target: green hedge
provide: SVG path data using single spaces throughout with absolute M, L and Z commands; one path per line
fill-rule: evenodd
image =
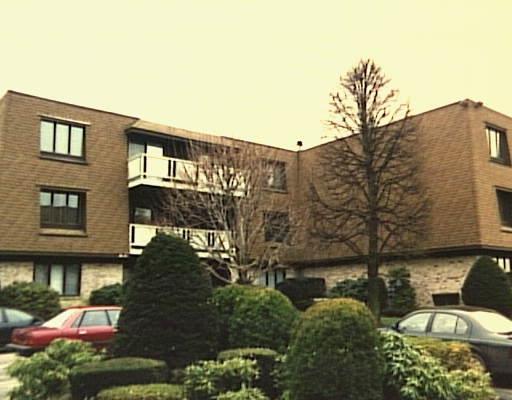
M 304 277 L 302 278 L 288 278 L 276 285 L 276 289 L 278 290 L 288 297 L 297 308 L 301 310 L 305 310 L 314 303 L 313 299 L 318 298 L 325 297 L 326 289 L 325 279 L 321 278 L 314 278 Z
M 364 277 L 360 277 L 356 279 L 347 279 L 337 282 L 335 286 L 329 290 L 328 295 L 330 297 L 348 297 L 362 302 L 366 304 L 368 300 L 368 278 Z M 377 277 L 379 289 L 379 302 L 381 310 L 387 309 L 388 293 L 385 280 L 381 277 Z
M 382 398 L 382 387 L 383 367 L 379 350 L 380 338 L 376 329 L 376 323 L 369 309 L 356 300 L 344 298 L 322 301 L 309 308 L 303 315 L 292 338 L 284 365 L 284 380 L 292 400 L 310 400 L 314 399 L 331 400 L 378 400 Z
M 452 341 L 443 341 L 439 339 L 420 337 L 406 337 L 407 341 L 417 348 L 427 353 L 440 361 L 445 368 L 450 371 L 455 370 L 479 369 L 481 366 L 474 358 L 469 344 Z
M 285 350 L 288 344 L 292 328 L 298 317 L 298 312 L 289 299 L 277 290 L 252 286 L 232 285 L 214 290 L 213 301 L 220 317 L 220 349 L 248 347 L 260 347 L 269 348 L 281 352 Z
M 97 400 L 185 400 L 182 386 L 169 384 L 148 384 L 146 385 L 136 385 L 122 386 L 103 390 L 97 395 Z
M 72 369 L 70 376 L 71 391 L 73 400 L 81 400 L 85 398 L 94 396 L 103 389 L 117 386 L 121 386 L 133 384 L 139 384 L 160 383 L 167 382 L 169 374 L 165 362 L 157 360 L 138 358 L 116 358 L 104 361 L 89 363 L 83 365 Z
M 60 305 L 60 296 L 56 291 L 42 284 L 33 282 L 15 282 L 0 290 L 0 306 L 6 307 L 10 307 L 22 310 L 47 320 L 58 314 L 61 310 Z
M 92 291 L 89 298 L 89 305 L 121 305 L 124 290 L 122 285 L 119 283 L 115 283 L 117 284 L 107 285 L 100 288 Z
M 238 349 L 231 349 L 223 351 L 218 354 L 218 360 L 222 361 L 235 358 L 240 358 L 254 360 L 256 361 L 260 373 L 258 377 L 254 382 L 254 386 L 262 390 L 269 398 L 276 398 L 281 394 L 274 376 L 274 373 L 281 357 L 276 351 L 264 348 L 240 348 Z
M 259 389 L 255 388 L 244 388 L 237 391 L 231 391 L 219 394 L 216 398 L 216 400 L 269 400 Z

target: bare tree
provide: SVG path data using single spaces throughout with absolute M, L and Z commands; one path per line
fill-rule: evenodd
M 367 265 L 368 284 L 368 304 L 375 316 L 380 317 L 378 286 L 379 267 L 384 253 L 395 253 L 413 249 L 421 238 L 428 209 L 426 197 L 418 181 L 418 160 L 415 154 L 416 132 L 413 122 L 409 115 L 409 106 L 397 102 L 397 91 L 386 88 L 389 81 L 373 61 L 363 60 L 340 80 L 341 91 L 331 94 L 331 118 L 328 122 L 329 126 L 336 131 L 336 139 L 323 147 L 319 171 L 312 183 L 312 203 L 313 221 L 312 232 L 326 243 L 344 244 L 351 254 L 363 257 Z
M 181 229 L 183 235 L 200 253 L 203 263 L 218 278 L 229 283 L 233 278 L 242 283 L 250 283 L 262 272 L 267 271 L 279 266 L 283 252 L 292 245 L 296 225 L 289 195 L 275 192 L 286 187 L 285 165 L 277 159 L 274 149 L 226 139 L 212 145 L 199 144 L 190 142 L 188 147 L 189 157 L 193 161 L 183 173 L 183 180 L 193 184 L 192 190 L 181 190 L 169 189 L 163 198 L 161 207 L 165 212 L 165 218 L 159 223 L 164 226 L 185 227 L 193 237 L 185 237 L 185 230 Z M 231 278 L 220 272 L 229 269 Z

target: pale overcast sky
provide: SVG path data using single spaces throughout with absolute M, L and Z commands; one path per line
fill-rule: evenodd
M 35 95 L 135 116 L 151 121 L 197 131 L 229 136 L 294 149 L 297 140 L 302 139 L 306 148 L 320 143 L 326 132 L 324 122 L 328 117 L 329 92 L 336 89 L 339 76 L 345 73 L 362 58 L 373 58 L 416 113 L 467 98 L 483 101 L 485 105 L 512 116 L 512 0 L 336 0 L 272 0 L 62 1 L 0 0 L 0 93 L 10 89 Z

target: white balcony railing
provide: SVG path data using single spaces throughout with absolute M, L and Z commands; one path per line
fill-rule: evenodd
M 210 178 L 207 177 L 205 171 L 202 171 L 197 162 L 188 160 L 144 154 L 139 154 L 128 158 L 128 185 L 130 188 L 140 185 L 147 185 L 180 189 L 191 189 L 204 192 L 211 192 L 220 193 L 229 186 L 225 182 L 222 182 L 222 169 L 219 169 L 218 173 L 212 173 Z M 238 196 L 243 196 L 245 191 L 245 187 L 243 183 L 243 174 L 236 175 L 236 182 L 231 183 L 232 193 Z M 229 174 L 232 178 L 235 174 Z
M 228 256 L 231 250 L 229 246 L 228 231 L 199 229 L 176 227 L 168 227 L 140 224 L 130 224 L 130 254 L 135 255 L 140 255 L 145 247 L 157 233 L 161 232 L 173 234 L 188 241 L 201 258 L 208 258 L 212 252 L 218 253 L 222 256 Z

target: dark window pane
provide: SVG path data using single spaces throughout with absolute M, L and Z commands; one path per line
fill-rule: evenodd
M 69 138 L 69 125 L 62 124 L 57 122 L 56 126 L 55 147 L 55 153 L 68 154 Z
M 81 127 L 71 126 L 71 131 L 70 154 L 74 156 L 82 156 L 83 142 L 83 128 Z
M 87 311 L 83 317 L 80 325 L 81 327 L 96 326 L 110 326 L 109 321 L 107 315 L 105 311 L 101 310 L 102 311 Z
M 54 123 L 46 121 L 41 121 L 40 130 L 40 150 L 47 152 L 53 152 L 54 140 Z
M 41 224 L 45 227 L 60 227 L 74 229 L 83 228 L 84 204 L 84 194 L 74 193 L 56 192 L 46 191 L 41 192 L 40 197 L 41 211 Z
M 79 288 L 80 270 L 79 265 L 67 265 L 66 268 L 65 281 L 64 294 L 70 296 L 75 296 L 79 294 Z
M 118 310 L 108 310 L 107 312 L 109 316 L 112 326 L 117 326 L 118 321 L 120 313 L 120 311 Z
M 134 223 L 143 224 L 150 224 L 152 219 L 152 211 L 151 209 L 143 208 L 135 208 L 134 213 Z
M 512 227 L 512 192 L 503 191 L 501 190 L 497 190 L 497 196 L 501 222 L 502 226 Z
M 35 266 L 34 277 L 34 281 L 38 283 L 40 283 L 46 285 L 48 284 L 48 265 L 36 264 Z
M 280 212 L 268 212 L 264 214 L 265 222 L 265 241 L 269 241 L 282 242 L 286 241 L 289 235 L 290 224 L 289 221 L 288 213 Z

